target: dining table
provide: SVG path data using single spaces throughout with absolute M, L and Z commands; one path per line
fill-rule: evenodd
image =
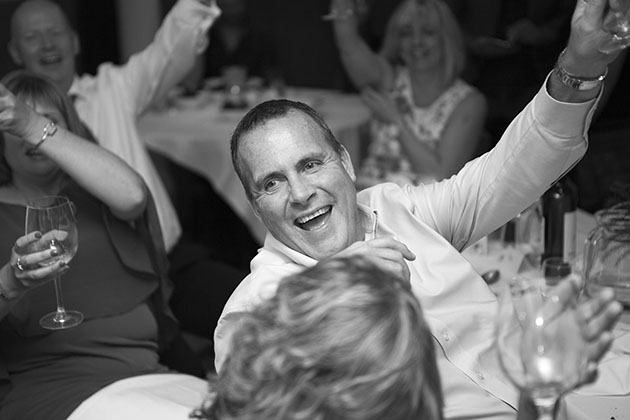
M 249 109 L 261 102 L 269 99 L 286 98 L 306 103 L 320 113 L 338 140 L 345 146 L 353 160 L 359 159 L 361 147 L 361 128 L 368 121 L 370 112 L 357 94 L 347 93 L 331 90 L 288 86 L 280 90 L 264 89 L 252 89 L 243 93 L 244 106 L 237 108 L 226 108 L 227 93 L 219 90 L 203 89 L 193 96 L 178 95 L 150 110 L 141 117 L 138 124 L 141 137 L 148 147 L 164 154 L 185 167 L 205 177 L 247 225 L 256 239 L 262 244 L 267 230 L 255 215 L 247 199 L 239 179 L 232 166 L 230 146 L 230 137 L 237 124 Z
M 595 385 L 586 385 L 564 396 L 556 418 L 562 420 L 630 420 L 630 306 L 625 305 L 620 319 L 613 329 L 614 342 L 611 349 L 600 364 L 600 377 Z M 462 254 L 480 275 L 499 268 L 499 277 L 496 283 L 488 285 L 497 294 L 501 282 L 505 282 L 511 276 L 531 270 L 532 266 L 525 263 L 525 254 L 511 243 L 501 243 L 502 238 L 490 235 L 467 249 Z M 596 216 L 579 208 L 576 213 L 576 236 L 577 264 L 580 268 L 587 236 L 596 226 Z

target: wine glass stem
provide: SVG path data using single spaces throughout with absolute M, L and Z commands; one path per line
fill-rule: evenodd
M 537 404 L 538 414 L 538 420 L 554 420 L 554 409 L 555 403 L 550 403 L 552 404 Z
M 61 288 L 60 280 L 60 276 L 55 276 L 53 282 L 54 280 L 54 284 L 57 306 L 57 312 L 55 316 L 54 321 L 59 322 L 63 322 L 66 318 L 66 314 Z

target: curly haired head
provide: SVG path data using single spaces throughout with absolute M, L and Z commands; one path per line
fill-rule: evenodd
M 285 420 L 366 420 L 441 419 L 443 403 L 432 338 L 418 302 L 409 287 L 363 259 L 331 259 L 282 280 L 275 296 L 249 314 L 233 337 L 232 351 L 220 375 L 211 379 L 212 400 L 198 412 L 201 418 L 228 420 L 264 419 Z

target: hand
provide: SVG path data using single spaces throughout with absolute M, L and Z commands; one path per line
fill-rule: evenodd
M 361 256 L 366 257 L 372 262 L 380 268 L 391 273 L 405 282 L 410 284 L 410 271 L 405 260 L 413 261 L 416 257 L 409 249 L 406 245 L 392 237 L 383 237 L 365 241 L 356 242 L 333 257 L 344 257 Z
M 608 287 L 600 291 L 598 295 L 578 304 L 577 314 L 581 331 L 584 339 L 587 343 L 589 364 L 586 375 L 583 379 L 581 385 L 593 382 L 597 377 L 597 364 L 610 348 L 614 339 L 612 330 L 622 314 L 623 309 L 621 304 L 614 299 L 614 291 Z
M 37 120 L 42 117 L 37 114 L 32 108 L 28 106 L 22 101 L 16 98 L 4 85 L 0 84 L 0 131 L 5 131 L 14 135 L 22 139 L 26 139 L 31 132 L 36 132 Z
M 15 286 L 14 290 L 18 293 L 22 293 L 31 288 L 41 285 L 68 270 L 69 268 L 64 261 L 54 262 L 54 259 L 58 257 L 56 250 L 51 250 L 48 244 L 54 238 L 58 240 L 63 239 L 62 232 L 52 230 L 43 235 L 39 232 L 32 232 L 17 239 L 11 253 L 9 263 L 13 275 Z M 53 264 L 43 265 L 47 262 L 53 260 Z
M 365 104 L 369 107 L 376 117 L 386 123 L 393 124 L 398 124 L 401 122 L 401 118 L 393 98 L 389 95 L 381 93 L 371 88 L 364 88 L 361 93 L 361 97 Z
M 623 309 L 620 303 L 614 300 L 614 293 L 612 289 L 606 287 L 596 296 L 578 302 L 575 311 L 579 328 L 587 347 L 588 366 L 585 375 L 580 384 L 581 385 L 592 382 L 597 378 L 597 364 L 609 349 L 613 340 L 612 330 L 622 314 Z M 565 307 L 575 304 L 579 297 L 581 281 L 571 277 L 565 281 L 561 281 L 553 290 L 553 297 L 545 307 L 545 319 L 553 319 L 553 313 L 560 314 Z
M 621 0 L 578 0 L 571 20 L 571 31 L 565 56 L 562 65 L 569 73 L 581 76 L 597 76 L 603 73 L 606 66 L 618 56 L 622 48 L 616 51 L 605 53 L 601 51 L 604 46 L 609 43 L 612 35 L 604 29 L 604 20 L 607 13 L 606 6 L 610 5 L 611 11 L 620 10 L 621 6 Z

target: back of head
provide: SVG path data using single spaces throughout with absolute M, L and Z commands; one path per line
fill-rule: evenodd
M 409 287 L 363 259 L 332 259 L 323 261 L 299 274 L 284 279 L 279 285 L 276 296 L 253 311 L 234 335 L 231 354 L 219 378 L 212 383 L 215 400 L 202 414 L 209 419 L 357 420 L 442 419 L 442 397 L 432 338 L 418 302 Z
M 443 50 L 443 69 L 447 80 L 452 82 L 460 76 L 464 70 L 466 59 L 466 51 L 462 33 L 458 21 L 447 3 L 442 0 L 424 0 L 416 5 L 416 0 L 405 0 L 395 9 L 387 24 L 381 50 L 381 54 L 391 62 L 395 64 L 399 63 L 400 35 L 400 21 L 410 19 L 410 8 L 418 7 L 419 13 L 425 13 L 429 11 L 435 14 L 440 32 L 440 37 Z
M 238 155 L 241 139 L 247 134 L 273 120 L 287 116 L 292 112 L 297 112 L 301 113 L 312 120 L 322 131 L 326 140 L 332 147 L 337 154 L 341 155 L 343 151 L 343 147 L 336 138 L 320 114 L 311 107 L 301 102 L 284 99 L 267 100 L 257 105 L 247 112 L 245 116 L 239 121 L 231 137 L 231 156 L 233 165 L 236 172 L 239 177 L 247 195 L 251 200 L 251 195 L 247 183 L 243 174 L 243 169 Z

